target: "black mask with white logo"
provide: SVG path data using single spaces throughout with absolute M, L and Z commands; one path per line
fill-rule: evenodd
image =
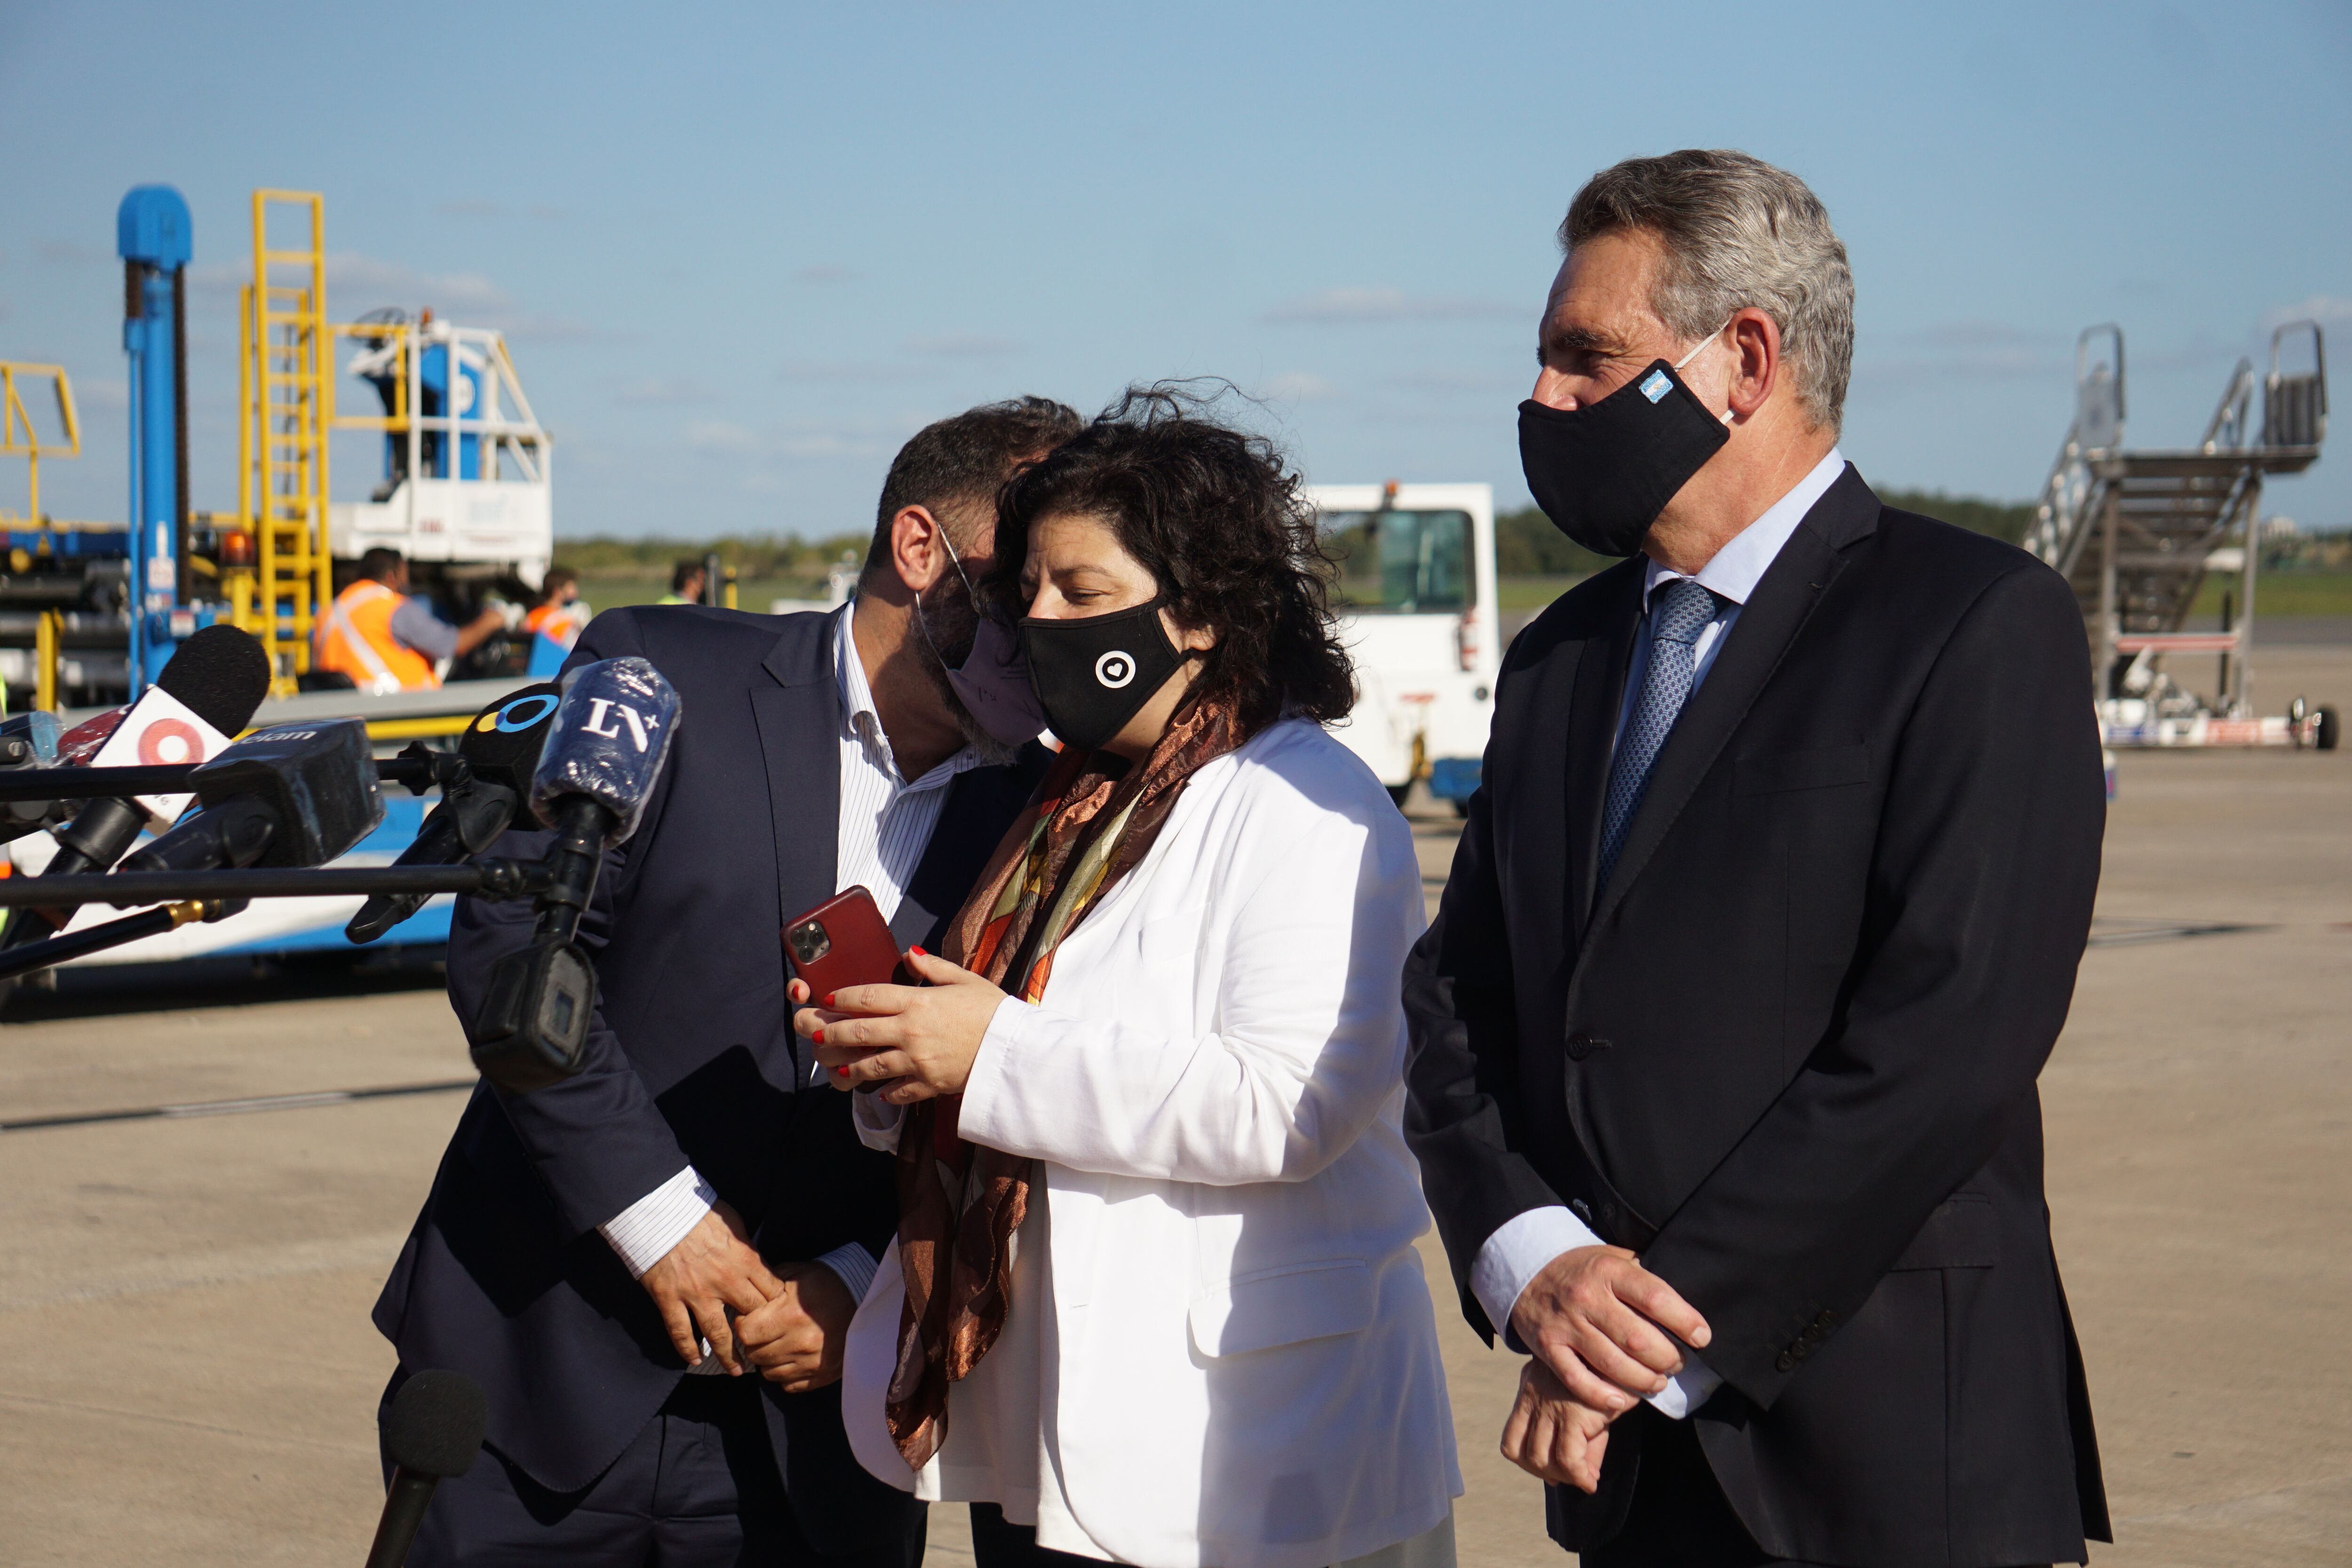
M 1184 658 L 1168 638 L 1159 614 L 1160 599 L 1143 605 L 1084 619 L 1024 618 L 1019 626 L 1033 686 L 1052 732 L 1066 744 L 1092 751 L 1112 740 L 1181 665 Z
M 1614 392 L 1578 410 L 1561 411 L 1530 400 L 1520 405 L 1518 433 L 1525 477 L 1537 505 L 1570 540 L 1601 555 L 1628 556 L 1639 548 L 1649 528 L 1676 493 L 1729 439 L 1723 419 L 1710 411 L 1662 358 Z

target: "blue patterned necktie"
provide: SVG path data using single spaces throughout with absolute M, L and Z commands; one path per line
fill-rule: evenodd
M 1605 889 L 1659 752 L 1692 689 L 1696 639 L 1719 611 L 1717 596 L 1692 578 L 1680 578 L 1661 590 L 1651 615 L 1652 646 L 1642 687 L 1617 748 L 1609 779 L 1595 899 Z

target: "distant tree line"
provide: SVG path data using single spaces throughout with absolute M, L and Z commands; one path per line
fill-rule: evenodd
M 650 538 L 631 540 L 605 537 L 558 541 L 557 558 L 561 563 L 588 575 L 666 577 L 673 561 L 715 551 L 744 578 L 822 580 L 831 566 L 844 558 L 863 559 L 867 535 L 840 534 L 814 541 L 776 536 L 726 536 L 714 541 Z M 1614 558 L 1601 556 L 1572 543 L 1537 509 L 1530 507 L 1496 516 L 1497 572 L 1504 576 L 1579 577 L 1611 564 Z M 2034 510 L 2032 503 L 2011 503 L 1935 491 L 1897 489 L 1880 492 L 1887 505 L 1928 515 L 2013 542 L 2021 539 Z M 1335 540 L 1339 554 L 1360 540 Z
M 1598 555 L 1573 543 L 1534 507 L 1497 515 L 1496 521 L 1497 574 L 1507 576 L 1583 576 L 1610 564 L 1617 558 Z M 2021 541 L 2035 510 L 2032 503 L 2011 503 L 1935 491 L 1898 489 L 1880 491 L 1880 499 L 1888 506 L 1927 515 L 2014 543 Z
M 820 581 L 845 554 L 862 561 L 869 538 L 864 534 L 842 534 L 812 541 L 779 536 L 729 536 L 705 541 L 656 537 L 630 540 L 603 536 L 556 541 L 556 563 L 589 576 L 667 578 L 674 561 L 701 557 L 714 549 L 744 579 L 806 578 Z

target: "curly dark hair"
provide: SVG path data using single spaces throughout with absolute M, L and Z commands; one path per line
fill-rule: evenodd
M 1171 615 L 1183 625 L 1217 634 L 1192 692 L 1195 700 L 1228 700 L 1252 730 L 1290 712 L 1329 722 L 1349 714 L 1357 695 L 1351 662 L 1337 634 L 1327 590 L 1331 566 L 1298 479 L 1271 442 L 1216 421 L 1210 409 L 1222 392 L 1203 396 L 1183 383 L 1134 386 L 1040 462 L 1010 479 L 999 492 L 995 563 L 984 592 L 1016 616 L 1023 612 L 1020 583 L 1031 525 L 1049 515 L 1082 513 L 1105 519 L 1126 551 L 1150 572 Z

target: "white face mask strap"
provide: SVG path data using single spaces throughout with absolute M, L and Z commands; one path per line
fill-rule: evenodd
M 1731 318 L 1727 318 L 1719 327 L 1701 339 L 1684 357 L 1674 364 L 1673 368 L 1679 373 L 1706 347 L 1713 342 L 1730 323 Z
M 1723 324 L 1702 339 L 1679 361 L 1673 367 L 1678 374 L 1706 347 L 1715 342 L 1730 323 L 1732 318 L 1727 318 Z M 1720 416 L 1721 422 L 1728 426 L 1734 422 L 1734 412 L 1727 407 Z

